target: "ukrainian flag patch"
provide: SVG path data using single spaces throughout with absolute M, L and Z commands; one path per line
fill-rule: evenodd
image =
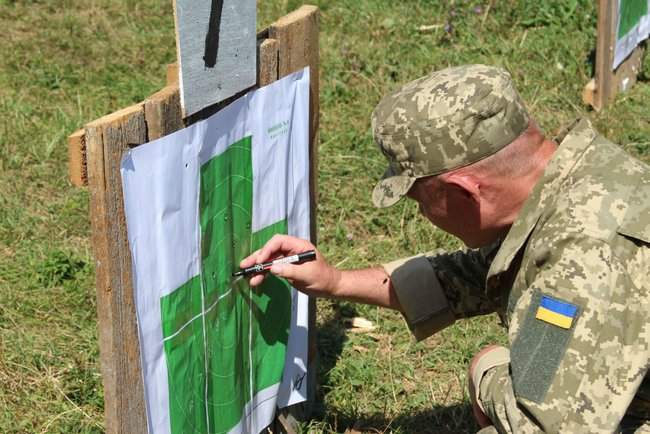
M 565 302 L 557 300 L 547 296 L 542 296 L 536 313 L 536 319 L 538 319 L 565 329 L 571 328 L 573 320 L 576 316 L 578 309 L 575 305 Z

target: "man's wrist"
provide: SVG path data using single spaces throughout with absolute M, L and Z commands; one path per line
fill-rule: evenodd
M 325 292 L 332 298 L 339 298 L 341 295 L 341 284 L 343 276 L 343 272 L 335 267 L 329 266 L 327 283 Z

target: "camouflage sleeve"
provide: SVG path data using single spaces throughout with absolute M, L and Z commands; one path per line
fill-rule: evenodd
M 456 319 L 493 312 L 494 308 L 485 295 L 485 280 L 490 264 L 499 245 L 495 245 L 481 249 L 431 255 L 421 255 L 384 264 L 384 268 L 391 277 L 391 281 L 401 305 L 406 322 L 416 338 L 421 340 L 452 324 Z
M 479 374 L 478 397 L 480 404 L 499 432 L 531 433 L 536 432 L 613 432 L 617 430 L 648 369 L 650 333 L 648 323 L 649 295 L 646 290 L 637 288 L 621 262 L 604 241 L 580 237 L 569 238 L 559 243 L 546 261 L 539 258 L 524 270 L 528 288 L 513 306 L 509 328 L 510 362 L 493 367 Z
M 501 243 L 495 243 L 480 249 L 443 253 L 433 256 L 429 256 L 428 259 L 434 269 L 451 310 L 456 318 L 466 318 L 495 312 L 495 305 L 486 297 L 485 286 L 487 273 Z

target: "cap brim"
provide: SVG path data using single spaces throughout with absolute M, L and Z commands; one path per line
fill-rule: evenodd
M 403 175 L 393 175 L 390 167 L 375 187 L 372 194 L 372 200 L 374 205 L 379 208 L 383 208 L 391 206 L 398 202 L 409 191 L 416 179 L 414 177 Z

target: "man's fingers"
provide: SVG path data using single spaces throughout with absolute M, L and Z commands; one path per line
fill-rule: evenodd
M 257 258 L 258 262 L 265 262 L 278 257 L 299 253 L 304 250 L 308 250 L 313 247 L 310 242 L 301 239 L 286 235 L 276 234 L 263 246 Z
M 258 263 L 258 259 L 261 249 L 258 249 L 240 262 L 240 268 L 245 268 L 250 267 Z
M 286 235 L 277 234 L 272 237 L 263 247 L 242 260 L 239 264 L 240 268 L 246 268 L 281 257 L 295 254 L 315 248 L 309 241 Z M 264 280 L 265 274 L 258 274 L 249 278 L 249 284 L 252 286 L 259 286 Z M 274 267 L 271 272 L 285 278 L 291 279 L 293 275 L 294 270 L 290 269 L 289 271 L 284 270 L 283 273 L 289 273 L 288 275 L 276 273 Z
M 259 258 L 260 262 L 265 262 L 275 258 L 275 257 L 282 256 L 286 254 L 292 250 L 286 246 L 292 244 L 288 239 L 293 238 L 286 235 L 276 234 L 263 246 L 260 252 Z
M 278 264 L 271 267 L 270 272 L 280 277 L 287 279 L 292 279 L 295 277 L 295 273 L 297 267 L 295 265 L 287 264 Z
M 249 281 L 249 284 L 252 286 L 256 286 L 260 285 L 263 281 L 265 276 L 264 274 L 259 274 L 252 276 Z

